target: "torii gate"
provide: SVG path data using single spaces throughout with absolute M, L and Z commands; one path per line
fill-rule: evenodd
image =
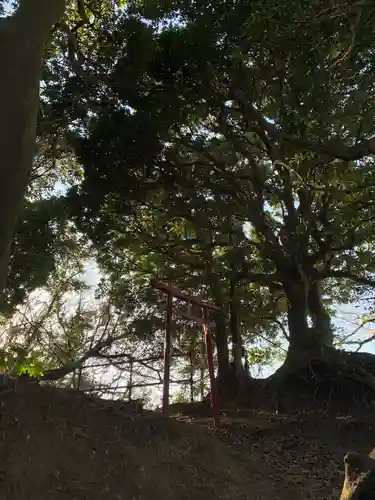
M 218 396 L 218 392 L 215 378 L 213 357 L 212 338 L 210 331 L 209 314 L 210 311 L 219 311 L 221 307 L 210 304 L 197 298 L 184 293 L 177 289 L 154 278 L 151 282 L 151 286 L 167 296 L 166 320 L 164 353 L 164 371 L 162 411 L 167 414 L 169 403 L 170 367 L 171 362 L 172 340 L 172 326 L 173 304 L 173 298 L 175 297 L 187 303 L 188 306 L 192 304 L 199 307 L 202 311 L 202 317 L 194 316 L 187 312 L 180 310 L 175 311 L 176 315 L 195 321 L 198 324 L 203 325 L 204 338 L 206 347 L 207 361 L 210 379 L 211 399 L 213 419 L 215 427 L 220 426 L 220 417 Z

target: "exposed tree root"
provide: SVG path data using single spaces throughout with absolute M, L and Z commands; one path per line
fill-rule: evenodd
M 363 413 L 375 409 L 375 356 L 370 354 L 352 353 L 330 349 L 323 357 L 311 359 L 296 365 L 285 365 L 272 376 L 262 383 L 254 383 L 252 389 L 248 394 L 246 402 L 248 406 L 259 407 L 280 411 L 289 411 L 307 409 L 314 409 L 328 411 L 334 413 Z

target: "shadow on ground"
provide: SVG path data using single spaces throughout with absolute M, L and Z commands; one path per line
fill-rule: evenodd
M 375 443 L 375 433 L 370 419 L 341 418 L 305 412 L 286 415 L 276 415 L 269 412 L 249 411 L 228 411 L 223 416 L 224 427 L 216 432 L 211 426 L 211 419 L 201 415 L 176 415 L 169 420 L 154 412 L 128 413 L 124 405 L 90 398 L 74 391 L 34 385 L 0 395 L 0 498 L 7 500 L 47 499 L 60 500 L 108 499 L 115 500 L 190 500 L 321 499 L 338 498 L 343 480 L 343 456 L 347 450 L 369 452 Z

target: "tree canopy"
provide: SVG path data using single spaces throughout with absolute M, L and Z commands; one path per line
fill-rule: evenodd
M 238 370 L 242 365 L 242 345 L 251 351 L 253 358 L 278 356 L 286 350 L 286 366 L 334 351 L 335 331 L 332 321 L 334 305 L 361 299 L 374 285 L 374 114 L 374 8 L 362 2 L 329 4 L 316 0 L 312 2 L 253 2 L 170 2 L 67 2 L 48 43 L 41 74 L 39 117 L 36 129 L 38 150 L 11 252 L 8 287 L 4 298 L 9 308 L 23 301 L 31 290 L 44 285 L 68 250 L 84 261 L 92 251 L 103 274 L 102 290 L 119 310 L 125 306 L 137 334 L 161 330 L 157 296 L 148 289 L 150 276 L 169 281 L 188 291 L 197 293 L 222 307 L 215 317 L 219 375 L 225 378 L 230 373 L 232 357 Z M 256 342 L 263 338 L 269 347 L 260 349 Z M 29 16 L 21 1 L 19 12 Z
M 86 136 L 76 138 L 76 152 L 84 167 L 85 179 L 75 190 L 80 222 L 99 247 L 128 248 L 129 244 L 142 246 L 149 261 L 155 252 L 174 262 L 176 274 L 190 275 L 193 268 L 218 302 L 228 302 L 218 290 L 223 284 L 256 283 L 272 295 L 281 290 L 286 294 L 291 344 L 302 347 L 309 337 L 308 315 L 320 340 L 317 345 L 332 344 L 331 326 L 321 298 L 321 291 L 340 287 L 340 294 L 349 292 L 347 281 L 370 286 L 373 261 L 369 244 L 372 238 L 372 125 L 372 56 L 371 13 L 360 8 L 313 22 L 314 9 L 296 10 L 295 16 L 286 18 L 280 5 L 272 9 L 276 20 L 270 24 L 262 6 L 245 16 L 242 30 L 236 29 L 238 19 L 244 15 L 244 4 L 229 10 L 203 5 L 191 6 L 180 5 L 178 14 L 163 16 L 157 13 L 147 23 L 141 15 L 152 15 L 147 5 L 138 12 L 135 6 L 116 21 L 117 44 L 112 46 L 112 54 L 101 69 L 96 65 L 96 78 L 107 90 L 107 103 L 90 118 Z M 348 27 L 352 32 L 352 39 L 347 37 Z

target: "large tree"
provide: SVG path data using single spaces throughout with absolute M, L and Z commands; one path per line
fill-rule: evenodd
M 83 0 L 18 0 L 13 3 L 1 0 L 0 5 L 1 13 L 15 7 L 12 14 L 0 18 L 0 69 L 1 77 L 0 86 L 1 102 L 0 135 L 0 147 L 2 154 L 0 169 L 0 183 L 1 187 L 0 202 L 0 293 L 5 289 L 9 257 L 14 230 L 30 177 L 33 160 L 35 154 L 39 105 L 40 84 L 45 56 L 51 62 L 59 59 L 63 45 L 68 46 L 70 57 L 76 60 L 76 71 L 81 69 L 77 54 L 77 40 L 81 35 L 90 46 L 90 37 L 98 28 L 102 19 L 115 16 L 118 8 L 124 4 L 123 0 L 112 2 L 108 0 L 91 0 L 87 2 Z M 51 45 L 52 30 L 58 23 L 58 29 L 54 30 L 54 41 Z M 60 125 L 64 118 L 64 111 L 60 110 Z M 55 136 L 58 128 L 55 121 Z
M 7 275 L 9 254 L 14 230 L 25 193 L 31 170 L 35 148 L 37 119 L 39 102 L 39 84 L 41 77 L 44 53 L 51 34 L 52 27 L 58 22 L 64 11 L 65 0 L 20 0 L 18 8 L 12 16 L 5 17 L 0 20 L 1 47 L 0 52 L 0 71 L 2 76 L 0 83 L 1 106 L 0 131 L 0 147 L 2 154 L 0 170 L 0 183 L 1 187 L 0 208 L 2 215 L 0 219 L 0 290 L 4 289 Z
M 103 17 L 100 1 L 89 14 L 68 4 L 67 15 L 55 31 L 55 51 L 44 66 L 43 97 L 56 135 L 66 131 L 84 167 L 85 178 L 73 197 L 77 220 L 95 242 L 109 268 L 121 235 L 129 242 L 129 227 L 136 246 L 143 248 L 144 254 L 166 255 L 173 266 L 180 265 L 193 274 L 208 297 L 220 303 L 229 302 L 232 334 L 243 302 L 249 295 L 249 284 L 256 284 L 259 296 L 270 298 L 271 312 L 287 313 L 289 347 L 287 365 L 332 351 L 333 331 L 321 293 L 335 289 L 348 296 L 347 279 L 361 285 L 373 285 L 371 278 L 374 269 L 372 189 L 374 178 L 371 156 L 373 152 L 373 9 L 358 2 L 348 7 L 317 1 L 307 4 L 258 2 L 250 12 L 245 2 L 226 3 L 130 2 L 126 13 Z M 38 28 L 39 56 L 27 59 L 27 65 L 34 61 L 34 96 L 20 112 L 14 126 L 20 138 L 27 129 L 29 148 L 4 147 L 14 161 L 13 175 L 1 183 L 9 194 L 18 186 L 7 213 L 3 242 L 5 267 L 9 242 L 31 164 L 41 60 L 51 26 L 58 20 L 51 17 L 49 27 L 43 24 L 44 38 Z M 29 3 L 22 1 L 16 15 L 3 21 L 4 33 L 16 33 L 13 28 L 28 19 L 27 30 L 33 26 Z M 227 344 L 218 345 L 225 369 Z M 12 128 L 5 128 L 1 137 L 17 136 Z M 183 224 L 183 231 L 174 229 L 173 224 Z M 249 226 L 248 234 L 243 234 L 243 223 Z M 285 298 L 279 310 L 279 296 Z M 25 101 L 17 99 L 18 109 Z
M 212 288 L 215 281 L 222 283 L 220 272 L 212 267 L 212 250 L 224 244 L 233 253 L 224 266 L 235 265 L 227 275 L 238 282 L 253 282 L 285 296 L 289 330 L 287 367 L 332 351 L 334 331 L 321 294 L 335 289 L 348 295 L 348 280 L 353 281 L 353 294 L 360 290 L 357 286 L 373 286 L 374 257 L 372 247 L 374 235 L 372 194 L 374 185 L 373 152 L 373 51 L 374 39 L 371 26 L 374 12 L 357 4 L 349 11 L 325 11 L 318 1 L 309 7 L 298 5 L 292 14 L 281 6 L 258 5 L 250 14 L 240 2 L 229 11 L 222 5 L 179 5 L 179 23 L 171 22 L 167 28 L 160 30 L 161 19 L 153 26 L 127 14 L 116 26 L 116 44 L 110 44 L 110 32 L 96 77 L 102 80 L 101 89 L 106 89 L 106 106 L 96 110 L 85 136 L 76 142 L 77 151 L 85 169 L 85 179 L 78 189 L 81 221 L 97 244 L 108 248 L 129 226 L 129 213 L 145 229 L 155 226 L 144 242 L 145 252 L 160 250 L 177 262 L 201 269 L 212 299 L 218 300 Z M 181 247 L 177 238 L 171 241 L 172 227 L 176 219 L 193 228 Z M 238 242 L 224 225 L 228 220 L 250 226 L 249 235 Z M 166 213 L 156 218 L 150 208 Z M 244 19 L 239 30 L 238 21 Z

